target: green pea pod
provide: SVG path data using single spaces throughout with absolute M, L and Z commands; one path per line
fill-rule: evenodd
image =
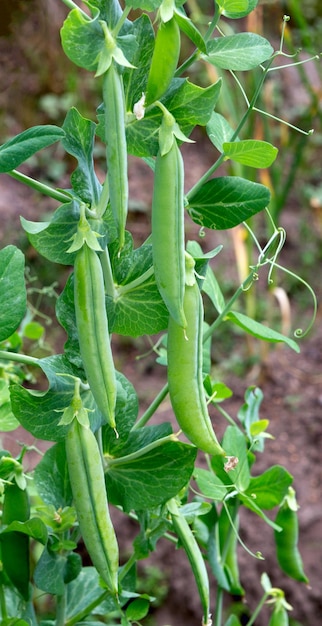
M 269 625 L 267 626 L 289 626 L 289 621 L 288 614 L 286 608 L 280 605 L 277 605 L 274 609 L 272 614 L 270 618 Z
M 211 623 L 210 614 L 209 580 L 204 560 L 198 544 L 190 527 L 187 521 L 180 511 L 174 499 L 167 503 L 170 514 L 174 530 L 188 557 L 197 586 L 203 611 L 203 616 L 202 625 L 206 626 Z
M 156 35 L 155 45 L 148 77 L 146 92 L 146 104 L 147 106 L 161 98 L 163 94 L 167 91 L 175 72 L 179 58 L 180 50 L 180 29 L 174 17 L 166 22 L 161 22 Z
M 203 344 L 203 309 L 202 298 L 196 280 L 193 284 L 185 285 L 184 304 L 184 311 L 187 322 L 185 330 L 170 317 L 169 319 L 167 349 L 168 355 L 168 379 L 170 399 L 177 420 L 180 427 L 189 440 L 201 450 L 212 455 L 225 455 L 224 451 L 220 445 L 214 432 L 208 412 L 207 405 L 204 393 L 202 370 Z
M 243 596 L 245 592 L 240 583 L 239 574 L 239 570 L 237 554 L 237 544 L 238 540 L 236 532 L 233 529 L 225 507 L 223 507 L 218 522 L 219 540 L 221 557 L 224 568 L 229 584 L 231 594 L 237 596 Z M 238 530 L 239 521 L 239 517 L 237 513 L 234 520 L 235 529 Z
M 74 297 L 77 328 L 81 355 L 86 375 L 97 406 L 106 418 L 112 428 L 115 428 L 116 379 L 114 365 L 110 343 L 107 317 L 106 313 L 104 283 L 102 268 L 97 254 L 85 243 L 75 257 L 74 274 Z
M 172 318 L 179 326 L 186 327 L 186 321 L 183 306 L 185 283 L 185 258 L 184 235 L 184 173 L 182 156 L 175 138 L 173 138 L 172 146 L 166 154 L 162 155 L 160 151 L 157 156 L 155 166 L 155 174 L 152 207 L 152 234 L 153 260 L 155 277 L 158 288 Z
M 80 529 L 86 548 L 93 564 L 111 592 L 116 594 L 118 590 L 118 567 L 119 561 L 117 541 L 113 525 L 110 518 L 102 462 L 97 442 L 95 436 L 91 430 L 81 425 L 75 418 L 66 437 L 66 454 L 72 491 Z
M 29 599 L 30 562 L 29 553 L 29 538 L 26 534 L 16 531 L 10 531 L 1 533 L 1 553 L 3 569 L 9 579 L 26 601 Z M 30 508 L 28 495 L 26 489 L 22 490 L 15 482 L 6 485 L 5 492 L 2 516 L 2 524 L 8 525 L 16 521 L 24 522 L 28 520 L 30 516 Z
M 128 181 L 127 148 L 125 130 L 125 108 L 123 82 L 122 78 L 117 69 L 113 61 L 108 70 L 105 72 L 103 82 L 103 97 L 105 108 L 105 124 L 106 156 L 107 159 L 109 192 L 111 209 L 118 227 L 119 233 L 119 247 L 122 248 L 124 244 L 125 230 L 128 208 Z
M 275 523 L 283 529 L 279 532 L 275 531 L 275 539 L 277 558 L 279 565 L 284 573 L 290 577 L 300 582 L 308 583 L 309 581 L 304 571 L 302 559 L 298 547 L 298 535 L 299 533 L 297 512 L 289 507 L 286 501 L 279 510 L 275 519 Z

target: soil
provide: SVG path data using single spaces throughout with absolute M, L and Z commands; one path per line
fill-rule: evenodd
M 322 335 L 321 314 L 319 312 L 313 329 L 301 343 L 301 352 L 298 356 L 285 347 L 258 353 L 250 366 L 249 350 L 257 351 L 253 344 L 245 344 L 236 334 L 217 345 L 213 356 L 215 373 L 233 390 L 233 397 L 224 403 L 224 409 L 234 417 L 244 400 L 244 393 L 249 385 L 259 385 L 264 394 L 260 417 L 270 420 L 269 431 L 275 438 L 267 441 L 265 452 L 256 462 L 256 473 L 260 473 L 272 465 L 281 464 L 292 474 L 299 504 L 300 548 L 306 572 L 310 580 L 309 586 L 294 582 L 282 574 L 276 563 L 272 531 L 265 523 L 246 510 L 242 514 L 240 536 L 253 552 L 260 550 L 266 560 L 256 560 L 240 548 L 241 581 L 246 591 L 243 612 L 254 609 L 261 595 L 260 576 L 264 571 L 268 574 L 273 585 L 284 589 L 288 601 L 293 607 L 294 626 L 320 626 L 322 622 L 322 500 L 321 496 L 322 472 L 321 456 L 322 436 Z M 158 591 L 164 590 L 165 595 L 160 606 L 156 607 L 152 614 L 155 625 L 193 626 L 201 621 L 199 600 L 187 560 L 182 550 L 175 551 L 165 540 L 160 540 L 156 552 L 147 561 L 147 565 L 156 567 L 163 575 L 156 585 Z M 29 265 L 39 267 L 38 262 L 19 225 L 19 215 L 29 219 L 43 219 L 57 205 L 47 198 L 39 200 L 39 196 L 8 176 L 2 175 L 0 179 L 0 244 L 16 243 L 24 249 Z M 154 355 L 136 360 L 150 347 L 143 337 L 133 342 L 120 337 L 115 345 L 117 365 L 135 386 L 139 395 L 142 414 L 165 382 L 164 368 L 155 364 Z M 131 208 L 129 227 L 138 246 L 147 235 L 149 226 L 149 210 L 152 186 L 148 170 L 140 161 L 131 158 L 130 173 Z M 296 190 L 281 215 L 281 222 L 287 227 L 288 239 L 283 254 L 283 263 L 301 274 L 301 260 L 299 256 L 300 227 L 307 219 L 309 205 L 300 208 Z M 199 229 L 188 220 L 187 225 L 188 237 L 197 237 L 206 252 L 223 242 L 225 246 L 219 266 L 219 274 L 227 278 L 227 284 L 239 285 L 231 234 L 207 232 L 205 238 L 199 237 Z M 189 187 L 199 178 L 213 159 L 212 148 L 198 136 L 198 157 L 185 145 L 184 156 Z M 296 315 L 291 321 L 294 329 L 299 319 L 304 326 L 311 312 L 311 301 L 301 292 L 290 299 Z M 116 513 L 117 530 L 120 542 L 126 552 L 137 529 L 132 521 L 127 522 Z M 4 437 L 2 443 L 15 453 L 18 448 L 17 440 L 26 440 L 27 434 L 20 431 Z M 317 246 L 321 245 L 321 218 L 311 212 L 308 217 L 316 236 Z M 159 421 L 173 420 L 170 405 L 166 399 L 154 418 Z M 54 268 L 55 276 L 46 276 L 47 284 L 56 278 L 62 286 L 66 270 Z M 311 279 L 319 297 L 321 295 L 320 272 L 314 271 Z M 64 339 L 55 328 L 54 342 L 61 351 Z M 266 612 L 255 622 L 255 626 L 267 626 L 268 618 Z M 272 304 L 269 296 L 265 296 L 266 304 L 262 315 L 270 314 Z M 214 413 L 219 432 L 224 428 L 223 419 Z M 216 585 L 212 582 L 212 602 L 215 607 Z M 0 38 L 1 53 L 5 47 L 4 40 Z M 43 442 L 32 442 L 44 450 Z M 35 88 L 37 97 L 44 86 Z M 226 605 L 237 599 L 227 598 Z M 7 108 L 7 102 L 1 102 L 3 109 Z M 67 181 L 62 180 L 59 184 L 62 188 Z

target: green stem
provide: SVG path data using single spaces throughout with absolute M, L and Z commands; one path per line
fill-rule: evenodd
M 22 363 L 29 365 L 40 366 L 39 363 L 40 359 L 33 357 L 21 354 L 10 352 L 8 351 L 0 350 L 0 359 L 19 362 Z
M 176 71 L 174 76 L 179 77 L 196 61 L 197 61 L 200 55 L 200 52 L 197 48 L 182 64 Z M 213 34 L 217 26 L 220 16 L 217 5 L 215 2 L 215 10 L 214 15 L 209 25 L 206 33 L 204 37 L 205 42 L 209 41 Z
M 100 260 L 101 262 L 104 279 L 105 289 L 106 294 L 112 298 L 116 300 L 117 294 L 115 287 L 110 259 L 109 253 L 107 248 L 105 248 L 102 254 L 99 255 Z
M 71 201 L 71 198 L 66 191 L 66 193 L 54 189 L 45 184 L 38 181 L 16 170 L 11 170 L 13 171 L 7 172 L 11 177 L 28 186 L 44 195 L 48 196 L 59 202 L 66 203 Z
M 123 579 L 124 579 L 131 569 L 136 563 L 138 559 L 136 553 L 134 552 L 130 557 L 126 563 L 120 568 L 118 578 L 120 585 Z
M 136 430 L 146 425 L 146 424 L 161 404 L 164 399 L 168 393 L 168 384 L 165 384 L 146 411 L 143 414 L 140 419 L 136 422 L 132 428 L 132 430 Z
M 55 626 L 65 626 L 66 600 L 66 592 L 65 592 L 61 595 L 57 595 L 56 598 L 56 615 Z
M 142 284 L 152 276 L 154 272 L 154 269 L 152 265 L 148 270 L 147 270 L 140 276 L 136 279 L 125 285 L 122 285 L 117 288 L 117 291 L 118 295 L 123 295 L 123 296 L 130 291 L 131 291 Z
M 106 590 L 85 608 L 65 622 L 64 626 L 74 626 L 84 619 L 87 616 L 98 606 L 107 598 L 110 594 L 109 590 Z
M 106 176 L 102 189 L 101 195 L 98 202 L 97 206 L 95 208 L 95 212 L 97 217 L 103 217 L 104 214 L 106 210 L 109 199 L 109 186 L 108 177 Z
M 265 603 L 269 595 L 266 591 L 265 593 L 260 601 L 258 605 L 254 611 L 251 617 L 247 623 L 246 626 L 252 626 L 257 618 Z
M 218 586 L 217 591 L 216 597 L 216 601 L 214 617 L 213 626 L 221 626 L 222 624 L 222 619 L 223 599 L 223 591 L 222 587 Z
M 236 291 L 232 297 L 221 312 L 213 323 L 209 326 L 207 330 L 204 334 L 203 339 L 204 342 L 212 335 L 217 327 L 223 320 L 227 314 L 231 309 L 232 306 L 238 297 L 250 286 L 254 279 L 254 271 L 252 271 L 243 282 Z
M 1 614 L 2 620 L 6 620 L 8 617 L 6 603 L 6 599 L 3 587 L 3 585 L 0 585 L 0 602 Z
M 106 465 L 106 472 L 111 467 L 116 467 L 123 464 L 131 461 L 136 460 L 145 455 L 151 451 L 161 446 L 162 444 L 170 442 L 177 441 L 177 437 L 175 434 L 171 434 L 152 442 L 144 447 L 138 450 L 123 457 L 110 457 L 106 454 L 104 457 Z
M 82 10 L 73 0 L 62 0 L 62 1 L 66 6 L 72 10 L 73 9 L 77 9 L 82 15 L 88 19 L 90 19 L 87 13 Z
M 132 8 L 131 6 L 126 6 L 128 7 L 125 7 L 121 16 L 113 30 L 113 34 L 115 38 L 116 38 L 120 31 L 129 14 L 130 13 Z

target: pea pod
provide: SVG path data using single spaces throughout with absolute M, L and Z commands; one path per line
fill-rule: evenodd
M 89 555 L 96 569 L 110 590 L 116 594 L 118 589 L 118 546 L 116 537 L 109 513 L 102 462 L 97 442 L 94 434 L 90 429 L 80 424 L 77 419 L 74 419 L 66 439 L 66 454 L 73 497 L 81 533 Z
M 223 507 L 218 522 L 219 540 L 221 556 L 224 567 L 224 569 L 228 579 L 230 589 L 229 590 L 232 595 L 237 596 L 243 596 L 245 592 L 240 583 L 237 553 L 237 535 L 232 526 L 225 507 Z M 235 516 L 234 523 L 236 530 L 238 530 L 239 520 L 238 512 Z
M 182 156 L 175 138 L 173 138 L 172 145 L 169 151 L 163 155 L 159 152 L 156 159 L 153 197 L 152 206 L 152 238 L 154 271 L 157 286 L 173 320 L 180 326 L 186 327 L 186 320 L 183 305 L 185 282 L 184 216 L 184 173 Z
M 169 20 L 160 24 L 156 36 L 154 50 L 148 77 L 146 92 L 146 106 L 157 100 L 167 91 L 175 72 L 179 58 L 180 50 L 180 29 L 174 17 Z
M 302 559 L 298 547 L 298 535 L 299 533 L 297 512 L 289 507 L 286 499 L 279 510 L 275 519 L 275 523 L 282 528 L 281 532 L 275 531 L 275 539 L 277 559 L 282 571 L 290 577 L 300 582 L 308 583 L 309 581 L 304 571 Z
M 115 428 L 116 378 L 110 343 L 108 325 L 105 306 L 104 280 L 101 265 L 97 254 L 85 243 L 76 255 L 74 269 L 74 297 L 77 328 L 81 355 L 86 375 L 97 406 L 106 418 L 112 428 Z
M 187 521 L 180 511 L 174 499 L 168 502 L 168 509 L 170 513 L 174 530 L 187 555 L 195 578 L 203 611 L 203 615 L 202 626 L 206 626 L 211 623 L 210 614 L 209 580 L 204 560 L 197 542 Z
M 280 605 L 276 605 L 270 618 L 269 625 L 267 626 L 287 626 L 289 625 L 289 621 L 288 614 L 286 608 Z
M 128 194 L 127 149 L 125 130 L 125 108 L 123 82 L 122 78 L 117 69 L 113 61 L 108 70 L 105 72 L 103 82 L 103 97 L 105 108 L 105 125 L 106 155 L 107 159 L 109 191 L 111 209 L 118 227 L 119 233 L 119 247 L 122 248 L 124 244 L 125 228 L 128 209 Z
M 167 349 L 168 355 L 168 381 L 170 398 L 175 415 L 180 427 L 189 440 L 201 450 L 212 455 L 225 455 L 224 451 L 220 445 L 211 424 L 204 392 L 202 370 L 203 338 L 203 307 L 201 295 L 196 280 L 193 283 L 185 286 L 184 303 L 184 311 L 187 322 L 185 330 L 169 317 Z
M 29 536 L 19 531 L 10 531 L 1 533 L 1 555 L 4 572 L 25 600 L 29 599 L 30 562 L 29 555 Z M 2 524 L 8 525 L 16 521 L 24 522 L 28 520 L 30 515 L 30 508 L 28 495 L 26 489 L 22 490 L 15 481 L 6 485 L 5 492 L 2 516 Z

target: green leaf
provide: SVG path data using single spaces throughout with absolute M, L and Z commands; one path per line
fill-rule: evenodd
M 250 481 L 250 475 L 247 454 L 247 448 L 245 436 L 237 426 L 228 426 L 225 432 L 222 442 L 222 446 L 228 456 L 237 457 L 238 463 L 234 469 L 230 470 L 225 470 L 230 479 L 240 492 L 247 489 Z M 224 465 L 224 458 L 222 461 L 222 465 Z
M 210 140 L 220 153 L 224 153 L 223 144 L 230 141 L 234 133 L 234 131 L 226 119 L 219 113 L 213 112 L 209 121 L 206 127 L 207 134 Z M 236 137 L 235 143 L 239 141 Z
M 233 311 L 230 311 L 225 318 L 231 321 L 256 338 L 273 343 L 284 343 L 293 350 L 298 353 L 301 351 L 297 343 L 293 340 L 273 330 L 241 313 Z
M 244 17 L 253 11 L 256 7 L 258 3 L 258 0 L 217 0 L 217 4 L 218 4 L 224 16 L 231 19 L 239 19 Z
M 154 39 L 155 39 L 153 27 L 150 19 L 147 15 L 143 14 L 138 19 L 133 22 L 133 31 L 135 35 L 137 43 L 137 49 L 132 59 L 132 63 L 136 68 L 125 68 L 123 78 L 126 107 L 126 111 L 132 111 L 135 103 L 141 98 L 142 94 L 146 89 L 148 72 L 151 62 L 152 55 L 154 47 Z
M 261 419 L 252 423 L 250 427 L 250 432 L 251 436 L 255 438 L 259 435 L 266 431 L 269 424 L 269 420 L 265 419 Z
M 178 8 L 174 13 L 175 20 L 176 20 L 179 26 L 181 31 L 185 33 L 189 39 L 190 39 L 197 49 L 206 54 L 207 50 L 205 41 L 201 34 L 192 21 L 183 11 L 182 7 L 179 11 Z
M 225 157 L 244 165 L 256 168 L 266 168 L 270 167 L 277 157 L 278 149 L 268 142 L 259 140 L 242 140 L 237 142 L 227 142 L 223 143 L 223 150 Z
M 141 597 L 133 600 L 130 604 L 126 609 L 126 616 L 128 620 L 133 621 L 137 621 L 143 619 L 148 614 L 149 610 L 150 603 L 148 599 L 143 597 Z
M 74 366 L 80 370 L 80 375 L 84 375 L 83 364 L 80 352 L 74 302 L 74 276 L 72 273 L 67 280 L 63 290 L 56 302 L 56 317 L 59 323 L 67 333 L 67 340 L 64 346 L 64 353 L 69 362 Z
M 74 552 L 70 552 L 72 553 L 67 554 L 65 566 L 64 571 L 64 583 L 67 584 L 76 579 L 80 573 L 82 569 L 82 560 L 80 554 Z
M 66 134 L 62 142 L 64 149 L 78 160 L 78 166 L 71 176 L 71 181 L 73 189 L 78 196 L 85 202 L 91 205 L 98 203 L 102 188 L 95 174 L 93 162 L 93 157 L 94 141 L 96 125 L 95 123 L 85 118 L 78 112 L 76 108 L 72 108 L 68 113 L 63 124 L 63 129 Z
M 266 39 L 259 35 L 247 32 L 213 39 L 208 44 L 207 51 L 207 55 L 202 54 L 201 58 L 215 66 L 224 69 L 236 71 L 246 71 L 254 68 L 270 58 L 274 51 L 271 45 Z
M 260 408 L 263 398 L 263 393 L 260 388 L 252 386 L 246 390 L 245 395 L 245 402 L 239 410 L 237 415 L 244 427 L 248 436 L 251 438 L 251 427 L 253 423 L 259 421 L 259 412 Z
M 9 172 L 17 167 L 31 156 L 40 150 L 51 145 L 63 137 L 65 133 L 61 128 L 53 125 L 45 125 L 43 126 L 35 126 L 24 131 L 8 141 L 0 147 L 0 173 Z
M 75 199 L 70 202 L 64 204 L 57 209 L 49 222 L 33 222 L 21 217 L 21 223 L 25 231 L 32 246 L 43 256 L 47 259 L 53 262 L 65 265 L 71 265 L 73 264 L 76 253 L 68 253 L 72 237 L 77 231 L 80 215 L 79 204 Z M 88 221 L 94 231 L 102 235 L 100 242 L 102 246 L 116 237 L 116 231 L 113 218 L 110 211 L 106 211 L 103 218 L 93 219 L 88 217 Z
M 107 296 L 106 301 L 110 332 L 135 337 L 146 334 L 154 334 L 166 328 L 168 323 L 168 312 L 157 288 L 152 267 L 152 246 L 148 244 L 134 250 L 132 236 L 126 231 L 125 238 L 125 244 L 120 252 L 117 244 L 113 244 L 109 247 L 111 263 L 114 275 L 115 285 L 115 297 Z
M 113 458 L 125 457 L 128 455 L 144 449 L 148 445 L 170 435 L 173 431 L 170 423 L 164 423 L 158 425 L 148 426 L 132 431 L 133 423 L 128 423 L 128 428 L 122 430 L 117 439 L 111 429 L 107 426 L 102 428 L 102 441 L 104 453 Z
M 263 185 L 235 176 L 226 176 L 212 179 L 206 183 L 191 197 L 189 197 L 189 203 L 187 209 L 190 216 L 193 221 L 201 226 L 212 229 L 221 230 L 232 228 L 246 220 L 265 208 L 268 204 L 270 199 L 270 190 Z
M 196 481 L 199 489 L 203 495 L 205 497 L 212 500 L 222 502 L 227 494 L 227 490 L 223 482 L 213 472 L 203 469 L 195 468 L 193 473 L 193 477 Z
M 196 456 L 196 448 L 187 444 L 169 441 L 164 443 L 145 454 L 140 455 L 137 459 L 126 461 L 126 457 L 121 465 L 108 467 L 106 474 L 106 483 L 110 501 L 115 504 L 120 504 L 126 512 L 132 509 L 143 510 L 155 507 L 165 502 L 178 493 L 188 482 L 192 472 Z
M 0 379 L 0 432 L 9 432 L 15 430 L 19 425 L 19 423 L 14 416 L 11 409 L 10 396 L 8 383 L 5 379 Z
M 14 532 L 18 532 L 26 535 L 32 538 L 42 544 L 45 545 L 47 541 L 48 534 L 47 529 L 45 525 L 40 518 L 36 517 L 28 520 L 24 522 L 16 521 L 9 524 L 5 529 L 1 531 L 0 536 L 0 541 L 4 538 L 6 533 Z
M 248 487 L 250 479 L 246 440 L 244 435 L 238 427 L 232 425 L 227 427 L 221 444 L 228 458 L 216 456 L 211 459 L 211 465 L 215 473 L 225 486 L 231 485 L 236 487 L 238 491 L 244 491 Z M 234 461 L 231 465 L 231 460 Z
M 68 15 L 61 30 L 61 38 L 63 50 L 68 58 L 77 65 L 90 71 L 95 71 L 97 68 L 99 54 L 105 45 L 104 33 L 99 21 L 100 14 L 96 10 L 94 19 L 85 18 L 82 12 L 77 9 L 73 9 Z
M 79 375 L 63 355 L 55 355 L 38 361 L 49 382 L 49 388 L 45 391 L 29 390 L 16 384 L 10 386 L 10 392 L 12 411 L 22 426 L 37 438 L 52 441 L 62 441 L 66 436 L 68 427 L 59 425 L 62 410 L 70 405 L 74 392 L 74 382 L 70 377 Z M 105 419 L 97 408 L 92 395 L 90 391 L 84 391 L 81 395 L 84 406 L 91 411 L 91 424 L 94 431 L 105 421 Z M 69 374 L 69 378 L 58 374 Z
M 83 567 L 82 571 L 78 575 L 77 579 L 68 584 L 67 602 L 66 613 L 66 618 L 71 619 L 83 611 L 102 596 L 103 590 L 99 581 L 99 575 L 94 567 Z M 103 602 L 105 603 L 98 604 L 94 611 L 96 614 L 100 614 L 100 607 L 104 607 L 104 615 L 111 611 L 115 610 L 115 598 L 109 598 Z
M 218 282 L 213 271 L 210 266 L 208 266 L 205 279 L 202 284 L 202 289 L 207 295 L 210 299 L 215 308 L 219 314 L 224 310 L 225 306 L 225 300 L 222 292 Z
M 255 477 L 251 477 L 249 485 L 245 493 L 252 500 L 254 500 L 257 506 L 265 510 L 270 510 L 279 505 L 288 492 L 288 488 L 293 482 L 293 477 L 285 468 L 279 465 L 274 465 L 260 475 Z M 248 506 L 248 500 L 243 500 L 244 504 Z
M 225 623 L 224 626 L 241 626 L 241 623 L 238 617 L 235 614 L 231 614 Z
M 23 327 L 23 336 L 33 341 L 37 341 L 42 337 L 43 337 L 45 331 L 44 326 L 37 322 L 33 321 L 28 323 Z
M 161 101 L 173 116 L 184 135 L 189 136 L 193 129 L 197 125 L 205 126 L 210 118 L 211 114 L 220 94 L 221 78 L 214 84 L 206 88 L 200 87 L 191 83 L 186 79 L 176 78 L 171 83 L 170 87 Z M 129 153 L 141 157 L 155 156 L 159 150 L 158 132 L 162 119 L 162 112 L 158 106 L 153 106 L 146 114 L 144 118 L 139 121 L 133 116 L 126 127 L 127 145 Z M 104 120 L 103 109 L 99 106 L 98 115 L 100 123 L 96 132 L 104 142 Z
M 69 480 L 68 469 L 66 461 L 65 447 L 65 443 L 61 442 L 48 449 L 34 470 L 34 481 L 39 495 L 46 504 L 52 505 L 57 509 L 72 505 L 72 494 Z
M 47 547 L 45 547 L 36 565 L 34 573 L 34 580 L 37 587 L 47 593 L 54 595 L 63 595 L 65 589 L 64 574 L 66 563 L 66 556 L 60 554 L 56 552 L 49 551 Z
M 18 327 L 26 311 L 27 300 L 24 276 L 24 272 L 25 262 L 23 253 L 12 244 L 0 250 L 0 300 L 1 304 L 0 311 L 0 341 L 7 339 Z

